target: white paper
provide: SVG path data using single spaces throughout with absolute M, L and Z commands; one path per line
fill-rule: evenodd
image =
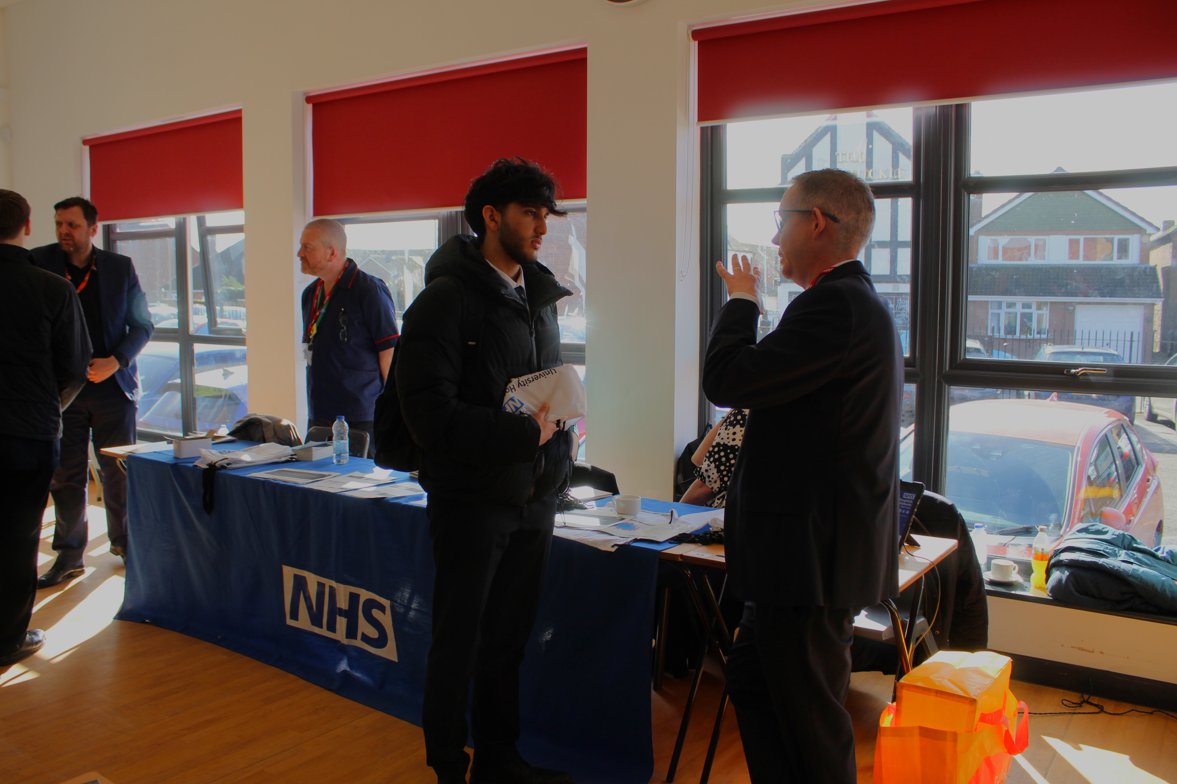
M 616 521 L 616 518 L 605 518 L 588 514 L 582 514 L 581 511 L 560 512 L 556 518 L 556 524 L 559 528 L 563 526 L 584 529 L 601 529 Z
M 603 551 L 610 552 L 617 547 L 630 542 L 633 538 L 620 537 L 599 531 L 564 527 L 557 527 L 554 531 L 554 535 L 561 538 L 579 542 Z
M 724 527 L 724 509 L 720 508 L 707 511 L 698 512 L 683 516 L 676 520 L 686 523 L 691 523 L 694 527 L 687 529 L 691 531 L 697 530 L 705 525 L 709 525 L 714 530 L 722 530 Z
M 309 486 L 313 489 L 334 493 L 340 493 L 354 490 L 365 489 L 394 482 L 395 478 L 386 472 L 382 474 L 357 472 L 353 472 L 346 474 L 336 474 L 332 473 Z
M 347 491 L 348 497 L 357 498 L 384 498 L 403 497 L 421 494 L 425 492 L 423 488 L 415 482 L 406 481 Z
M 570 422 L 586 415 L 586 395 L 584 386 L 573 365 L 564 365 L 513 379 L 507 384 L 503 406 L 503 410 L 515 413 L 534 414 L 546 402 L 549 406 L 548 420 Z
M 290 460 L 294 456 L 290 446 L 274 443 L 261 443 L 242 450 L 228 451 L 220 451 L 208 449 L 201 450 L 201 456 L 194 464 L 199 467 L 206 467 L 215 463 L 218 468 L 234 468 L 253 465 L 259 465 Z
M 662 513 L 643 512 L 602 529 L 620 536 L 626 536 L 647 541 L 664 542 L 678 535 L 695 531 L 708 521 L 697 521 L 695 514 L 669 521 L 669 515 Z
M 289 468 L 280 468 L 252 474 L 253 477 L 272 480 L 291 484 L 306 485 L 334 476 L 332 473 Z

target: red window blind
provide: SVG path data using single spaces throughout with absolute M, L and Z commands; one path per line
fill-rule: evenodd
M 517 155 L 539 162 L 558 179 L 561 198 L 582 198 L 586 195 L 587 55 L 583 48 L 436 73 L 308 96 L 312 114 L 312 213 L 318 216 L 460 206 L 470 182 L 497 158 Z
M 698 43 L 698 117 L 704 123 L 792 113 L 938 101 L 1149 80 L 1177 76 L 1177 48 L 1173 44 L 1173 31 L 1177 29 L 1177 3 L 1172 0 L 1123 0 L 1110 4 L 1103 0 L 894 0 L 696 30 L 691 34 Z
M 241 110 L 218 114 L 121 133 L 83 139 L 89 151 L 90 195 L 104 221 L 233 210 L 243 208 Z

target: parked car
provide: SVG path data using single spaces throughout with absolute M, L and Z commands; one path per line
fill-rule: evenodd
M 1026 558 L 1038 525 L 1045 525 L 1055 539 L 1082 522 L 1101 522 L 1127 531 L 1151 547 L 1160 544 L 1163 534 L 1163 499 L 1156 458 L 1143 446 L 1131 423 L 1114 410 L 1051 400 L 987 400 L 954 405 L 950 412 L 945 495 L 954 502 L 970 526 L 981 522 L 990 536 L 990 554 Z M 911 479 L 912 431 L 906 432 L 900 442 L 900 477 Z
M 1145 396 L 1143 406 L 1145 419 L 1151 422 L 1155 422 L 1162 418 L 1167 420 L 1177 428 L 1177 399 L 1170 397 Z M 1165 366 L 1172 366 L 1177 365 L 1177 353 L 1166 361 Z
M 196 429 L 200 431 L 214 430 L 223 425 L 230 426 L 247 412 L 247 367 L 243 364 L 200 372 L 195 375 L 194 393 L 196 409 Z M 168 383 L 154 405 L 139 417 L 139 425 L 141 429 L 162 433 L 174 434 L 183 432 L 182 423 L 182 397 L 180 382 L 176 380 Z
M 137 407 L 140 412 L 147 412 L 155 405 L 169 383 L 179 381 L 179 356 L 176 344 L 148 343 L 138 356 L 136 361 L 139 371 L 141 396 Z M 196 372 L 236 365 L 244 365 L 246 361 L 246 346 L 217 346 L 196 346 L 194 354 L 194 365 Z
M 1125 360 L 1119 352 L 1109 348 L 1098 348 L 1075 345 L 1044 345 L 1037 353 L 1034 359 L 1040 361 L 1058 362 L 1074 365 L 1109 364 L 1124 364 Z M 1101 394 L 1066 392 L 1041 392 L 1037 394 L 1040 399 L 1056 399 L 1060 401 L 1080 403 L 1105 408 L 1112 408 L 1124 415 L 1131 422 L 1135 422 L 1136 397 L 1129 395 Z

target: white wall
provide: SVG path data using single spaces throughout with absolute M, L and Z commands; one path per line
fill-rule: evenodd
M 23 192 L 34 206 L 34 241 L 51 242 L 51 203 L 83 189 L 81 137 L 239 106 L 243 108 L 250 408 L 304 420 L 303 379 L 298 339 L 297 294 L 306 280 L 296 273 L 294 244 L 306 217 L 304 92 L 512 54 L 577 44 L 588 45 L 588 196 L 591 213 L 588 281 L 588 379 L 591 423 L 590 460 L 618 473 L 624 491 L 668 498 L 674 457 L 696 429 L 698 357 L 698 135 L 691 121 L 691 26 L 700 22 L 830 4 L 835 0 L 650 0 L 631 8 L 612 8 L 602 0 L 499 0 L 489 3 L 454 0 L 282 0 L 22 0 L 2 11 L 3 60 L 0 64 L 0 184 Z M 1036 625 L 1044 610 L 993 605 L 994 646 L 1045 658 L 1059 657 L 1058 639 L 1087 640 L 1082 612 L 1052 616 L 1049 640 L 1022 631 Z M 1095 645 L 1083 664 L 1177 682 L 1177 675 L 1150 657 L 1130 655 L 1157 641 L 1155 625 L 1123 621 L 1113 624 L 1116 652 Z M 499 111 L 540 111 L 544 95 L 494 96 Z M 4 132 L 5 116 L 13 132 L 10 145 Z M 795 66 L 782 54 L 782 72 Z

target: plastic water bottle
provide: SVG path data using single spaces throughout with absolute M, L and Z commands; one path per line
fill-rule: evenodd
M 987 565 L 988 545 L 988 536 L 983 523 L 975 523 L 971 533 L 971 537 L 974 547 L 976 556 L 981 568 L 983 573 Z
M 1046 526 L 1039 526 L 1037 535 L 1034 540 L 1032 547 L 1032 569 L 1031 588 L 1046 591 L 1046 575 L 1050 546 Z
M 339 415 L 332 426 L 333 448 L 333 463 L 339 465 L 348 463 L 349 457 L 349 427 L 343 415 Z

